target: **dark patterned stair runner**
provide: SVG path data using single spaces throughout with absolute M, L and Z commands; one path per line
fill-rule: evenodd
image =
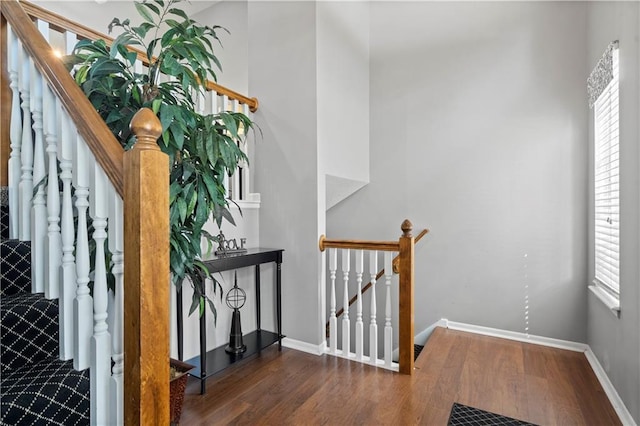
M 6 204 L 6 188 L 1 188 L 0 193 L 0 373 L 2 379 L 0 386 L 0 425 L 89 425 L 89 370 L 75 371 L 72 361 L 59 361 L 58 300 L 46 300 L 42 294 L 31 294 L 31 243 L 8 239 L 8 227 L 9 223 L 8 208 Z
M 30 259 L 31 253 L 30 242 L 24 242 L 16 240 L 4 240 L 0 242 L 0 278 L 1 282 L 0 289 L 0 296 L 2 298 L 20 293 L 27 293 L 31 291 L 31 274 Z

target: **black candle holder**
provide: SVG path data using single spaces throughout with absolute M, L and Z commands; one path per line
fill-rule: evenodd
M 237 282 L 237 273 L 234 272 L 234 287 L 227 292 L 226 301 L 227 306 L 233 309 L 230 334 L 229 343 L 225 348 L 225 352 L 232 354 L 239 354 L 245 352 L 247 348 L 243 343 L 243 337 L 241 327 L 240 309 L 246 303 L 246 294 L 244 290 L 238 287 Z

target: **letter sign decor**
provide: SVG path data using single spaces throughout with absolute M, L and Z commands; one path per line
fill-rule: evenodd
M 235 239 L 231 239 L 227 240 L 221 230 L 217 237 L 218 247 L 216 251 L 215 250 L 215 255 L 220 256 L 235 254 L 239 254 L 246 253 L 248 249 L 244 248 L 246 243 L 246 238 L 240 238 L 240 245 Z

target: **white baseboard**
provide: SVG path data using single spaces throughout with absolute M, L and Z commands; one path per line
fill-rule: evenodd
M 446 319 L 442 319 L 443 326 L 450 329 L 500 338 L 522 342 L 579 352 L 583 352 L 596 376 L 623 425 L 628 426 L 637 426 L 633 418 L 623 402 L 591 348 L 586 344 L 551 338 L 504 330 L 450 321 Z
M 324 354 L 325 350 L 326 342 L 316 345 L 286 337 L 282 339 L 282 345 L 285 347 L 308 353 L 315 355 L 320 355 Z
M 584 352 L 589 348 L 586 344 L 563 340 L 533 335 L 528 335 L 524 333 L 498 329 L 450 321 L 443 319 L 446 324 L 446 328 L 478 334 L 507 339 L 517 341 L 573 351 L 580 352 Z
M 585 352 L 585 355 L 591 367 L 599 381 L 623 425 L 628 426 L 636 426 L 636 423 L 617 392 L 615 388 L 609 379 L 604 369 L 589 346 Z

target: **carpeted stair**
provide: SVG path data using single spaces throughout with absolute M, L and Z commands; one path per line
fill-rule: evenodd
M 8 208 L 6 200 L 6 188 L 2 188 L 0 211 L 0 374 L 2 378 L 0 385 L 0 425 L 89 425 L 89 370 L 79 371 L 73 370 L 73 361 L 60 361 L 59 356 L 58 300 L 46 300 L 42 293 L 31 294 L 30 243 L 8 239 Z

